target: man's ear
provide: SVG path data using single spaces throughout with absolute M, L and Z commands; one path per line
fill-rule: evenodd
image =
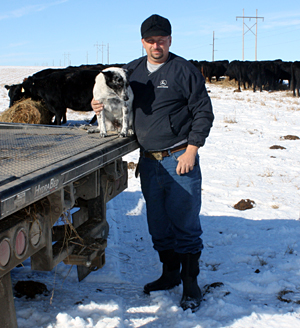
M 141 40 L 143 47 L 144 48 L 145 48 L 144 44 L 145 42 L 144 38 L 143 40 L 142 38 Z

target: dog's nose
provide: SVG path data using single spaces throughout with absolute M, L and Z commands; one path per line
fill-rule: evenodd
M 128 101 L 129 99 L 129 98 L 126 94 L 124 97 L 124 101 Z

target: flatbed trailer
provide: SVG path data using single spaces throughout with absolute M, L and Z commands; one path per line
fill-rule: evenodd
M 127 163 L 121 157 L 139 148 L 135 136 L 120 138 L 116 133 L 102 139 L 98 134 L 90 134 L 85 130 L 73 126 L 48 126 L 6 123 L 0 123 L 0 308 L 0 318 L 1 328 L 17 328 L 17 323 L 10 272 L 14 268 L 30 256 L 32 270 L 51 271 L 61 260 L 66 264 L 76 265 L 79 282 L 89 274 L 105 265 L 105 252 L 109 227 L 106 218 L 106 203 L 128 187 Z M 72 215 L 70 220 L 70 210 Z

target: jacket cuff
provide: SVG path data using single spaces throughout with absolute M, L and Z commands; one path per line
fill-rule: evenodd
M 189 145 L 193 145 L 199 148 L 204 146 L 205 142 L 205 138 L 197 138 L 197 140 L 196 140 L 193 138 L 189 138 L 188 143 Z

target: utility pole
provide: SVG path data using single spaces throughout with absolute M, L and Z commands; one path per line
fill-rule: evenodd
M 244 35 L 249 31 L 255 35 L 255 57 L 255 61 L 257 61 L 257 42 L 258 24 L 258 19 L 262 19 L 264 22 L 264 17 L 257 17 L 258 11 L 256 8 L 256 16 L 244 16 L 244 8 L 243 11 L 243 16 L 236 16 L 236 20 L 239 18 L 243 18 L 243 32 L 242 57 L 243 62 L 244 60 Z M 250 27 L 247 26 L 247 25 L 244 21 L 245 18 L 249 19 L 249 21 L 253 18 L 255 18 L 257 22 Z M 256 26 L 256 30 L 255 34 L 253 33 L 252 29 L 255 25 Z M 245 33 L 244 31 L 244 27 L 245 25 L 248 29 Z
M 97 55 L 96 62 L 98 65 L 98 56 L 99 48 L 102 53 L 102 65 L 103 63 L 103 57 L 104 53 L 103 49 L 106 45 L 105 46 L 102 41 L 102 44 L 98 44 L 98 41 L 97 44 L 93 45 L 96 46 L 96 53 Z
M 212 52 L 212 62 L 214 62 L 214 50 L 215 52 L 214 47 L 215 33 L 213 30 L 213 37 Z
M 102 49 L 101 48 L 102 56 L 102 65 L 103 63 L 103 53 L 104 55 L 103 49 L 105 46 L 103 43 L 103 41 L 101 45 L 100 45 Z
M 93 45 L 96 47 L 96 64 L 98 64 L 98 57 L 99 45 L 97 40 L 97 44 Z
M 107 64 L 109 64 L 109 42 L 107 45 Z
M 64 53 L 64 66 L 66 66 L 66 58 L 67 60 L 68 65 L 70 65 L 70 59 L 69 61 L 70 54 L 68 53 Z

